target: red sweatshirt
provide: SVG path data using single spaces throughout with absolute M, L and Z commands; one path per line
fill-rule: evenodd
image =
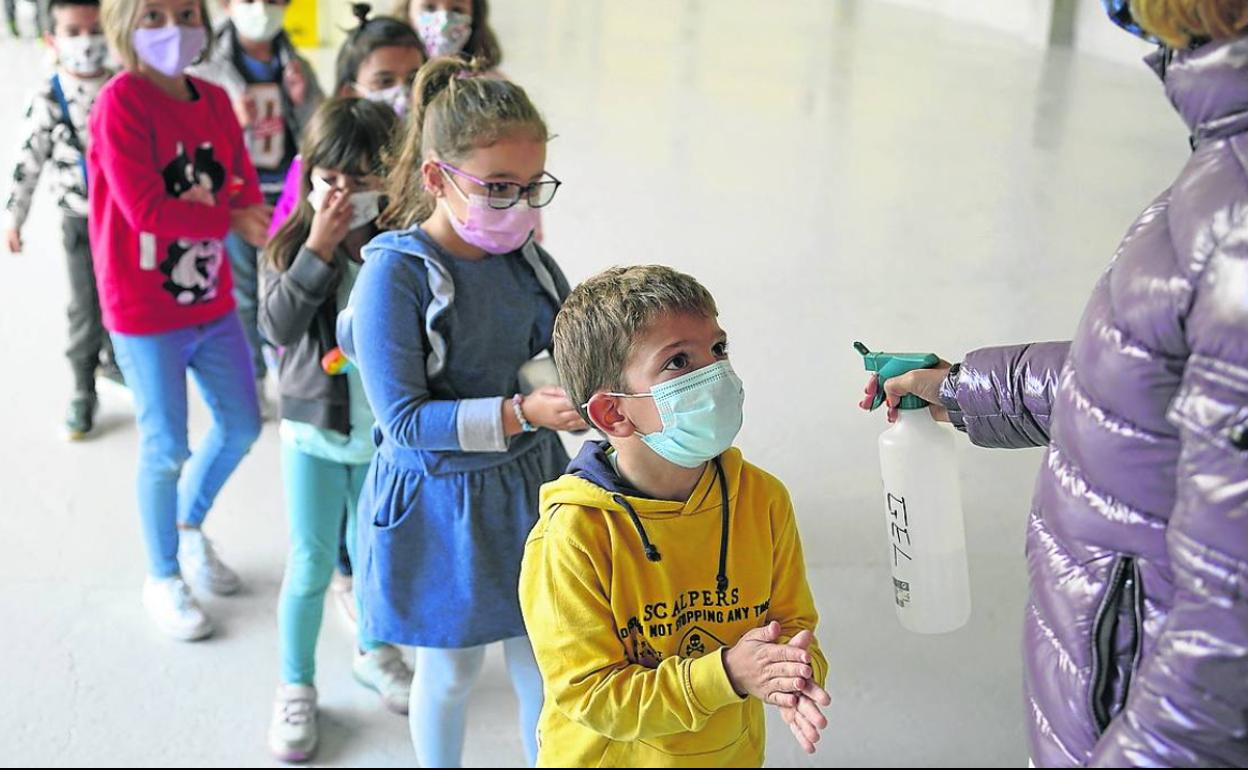
M 229 98 L 220 87 L 189 77 L 197 98 L 190 102 L 175 100 L 142 76 L 128 72 L 118 75 L 100 92 L 91 115 L 88 152 L 89 228 L 104 324 L 109 330 L 129 334 L 161 333 L 216 320 L 234 309 L 231 274 L 223 240 L 230 229 L 230 210 L 263 202 L 258 182 Z M 179 196 L 197 184 L 213 193 L 217 203 L 212 206 L 180 200 Z

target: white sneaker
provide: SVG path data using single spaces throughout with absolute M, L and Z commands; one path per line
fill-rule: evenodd
M 193 586 L 223 597 L 236 593 L 241 587 L 241 581 L 235 572 L 223 563 L 217 555 L 211 542 L 199 529 L 180 529 L 178 555 L 182 573 Z
M 353 578 L 335 571 L 330 586 L 333 604 L 337 607 L 341 616 L 353 632 L 358 628 L 357 608 L 353 590 Z
M 317 690 L 311 686 L 285 684 L 278 687 L 268 738 L 269 748 L 277 759 L 288 762 L 302 762 L 311 758 L 316 749 L 318 740 L 317 725 Z
M 173 638 L 184 641 L 196 641 L 209 636 L 213 631 L 213 625 L 192 594 L 183 579 L 178 576 L 162 579 L 156 579 L 149 576 L 144 584 L 143 595 L 143 604 L 152 619 L 160 629 Z
M 403 660 L 401 652 L 393 646 L 385 645 L 364 653 L 356 652 L 353 668 L 354 676 L 360 683 L 379 694 L 385 707 L 394 713 L 406 715 L 409 707 L 410 691 L 413 673 Z

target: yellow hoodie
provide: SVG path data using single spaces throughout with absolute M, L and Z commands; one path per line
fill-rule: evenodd
M 723 669 L 722 651 L 749 630 L 778 620 L 785 640 L 818 623 L 807 579 L 789 493 L 777 479 L 744 461 L 736 448 L 720 457 L 723 479 L 712 462 L 685 503 L 631 496 L 604 487 L 625 485 L 609 470 L 601 445 L 589 444 L 564 477 L 542 487 L 540 520 L 528 538 L 521 570 L 520 599 L 525 621 L 544 681 L 545 703 L 539 722 L 539 767 L 613 766 L 652 767 L 761 766 L 766 736 L 762 702 L 737 696 Z M 727 483 L 729 506 L 726 558 L 721 571 L 722 481 Z M 824 684 L 827 662 L 816 644 L 810 648 L 816 682 Z M 648 560 L 643 540 L 652 544 L 657 561 Z M 726 591 L 716 590 L 720 573 L 727 575 Z

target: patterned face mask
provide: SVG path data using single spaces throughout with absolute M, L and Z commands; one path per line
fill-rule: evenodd
M 416 27 L 419 36 L 430 58 L 455 55 L 460 53 L 471 36 L 473 17 L 453 11 L 439 10 L 437 11 L 424 11 L 419 14 Z

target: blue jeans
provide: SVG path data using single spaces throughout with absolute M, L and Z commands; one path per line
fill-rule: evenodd
M 481 670 L 485 654 L 485 646 L 458 649 L 416 647 L 415 671 L 409 702 L 409 727 L 419 767 L 457 767 L 461 765 L 467 702 L 470 691 Z M 508 672 L 519 704 L 519 721 L 527 768 L 535 766 L 537 750 L 537 725 L 543 703 L 543 683 L 528 636 L 505 639 L 503 645 Z
M 345 517 L 347 549 L 354 553 L 356 505 L 369 466 L 345 464 L 322 459 L 285 445 L 282 449 L 282 467 L 291 543 L 278 605 L 278 621 L 281 650 L 282 681 L 287 684 L 313 685 L 315 675 L 315 650 L 322 622 L 324 600 L 339 553 L 340 529 Z M 360 650 L 368 651 L 379 647 L 381 643 L 361 635 L 356 639 Z
M 199 528 L 217 495 L 259 435 L 261 427 L 252 367 L 249 360 L 246 340 L 237 317 L 232 313 L 212 322 L 164 333 L 145 335 L 112 334 L 116 359 L 134 396 L 140 440 L 138 475 L 138 504 L 149 561 L 151 576 L 161 578 L 179 574 L 177 525 Z M 188 442 L 187 370 L 193 374 L 212 415 L 213 425 L 192 455 Z

